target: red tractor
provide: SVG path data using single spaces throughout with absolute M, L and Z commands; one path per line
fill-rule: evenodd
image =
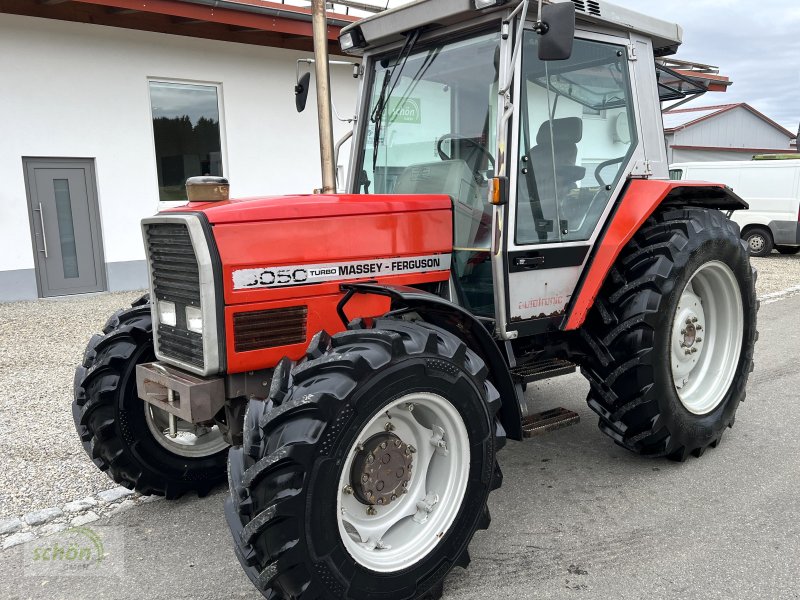
M 228 200 L 226 180 L 207 177 L 188 181 L 190 203 L 144 220 L 142 225 L 150 272 L 150 296 L 111 317 L 102 334 L 92 338 L 75 376 L 74 421 L 89 456 L 117 482 L 142 493 L 175 497 L 193 489 L 202 495 L 228 477 L 231 492 L 225 510 L 238 558 L 253 583 L 268 599 L 389 599 L 437 598 L 449 569 L 469 564 L 468 545 L 476 530 L 489 526 L 488 495 L 503 483 L 497 455 L 506 443 L 577 420 L 570 410 L 536 413 L 535 399 L 524 393 L 528 382 L 580 369 L 590 383 L 588 399 L 603 432 L 633 453 L 682 461 L 718 445 L 744 397 L 756 338 L 755 274 L 736 225 L 725 214 L 748 206 L 724 185 L 669 180 L 659 100 L 682 92 L 658 78 L 654 59 L 674 53 L 682 40 L 680 27 L 599 1 L 546 3 L 531 17 L 527 0 L 423 0 L 373 16 L 342 30 L 341 49 L 360 58 L 361 91 L 346 193 Z M 332 192 L 332 145 L 323 141 L 326 191 Z

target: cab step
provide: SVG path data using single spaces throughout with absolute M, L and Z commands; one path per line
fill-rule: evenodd
M 579 413 L 560 407 L 530 415 L 522 420 L 522 426 L 524 437 L 528 438 L 560 429 L 576 424 L 580 422 L 580 418 Z
M 576 365 L 568 361 L 556 358 L 552 358 L 536 362 L 526 363 L 510 369 L 512 377 L 526 384 L 537 381 L 555 377 L 572 373 L 576 371 Z

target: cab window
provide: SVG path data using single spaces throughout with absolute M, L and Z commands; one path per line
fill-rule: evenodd
M 586 240 L 590 238 L 635 148 L 636 134 L 626 46 L 576 39 L 572 57 L 565 61 L 540 62 L 537 55 L 538 35 L 527 30 L 523 42 L 521 97 L 519 134 L 520 159 L 517 168 L 516 244 L 522 245 Z

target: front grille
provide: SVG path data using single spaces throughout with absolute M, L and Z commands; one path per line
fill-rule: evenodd
M 153 276 L 153 290 L 157 298 L 187 305 L 200 306 L 199 269 L 187 226 L 183 224 L 173 223 L 155 223 L 146 225 L 147 235 L 147 249 Z
M 144 225 L 146 246 L 152 276 L 153 294 L 156 300 L 163 300 L 175 303 L 177 316 L 175 327 L 159 323 L 156 338 L 157 349 L 161 355 L 203 369 L 204 365 L 203 339 L 201 334 L 188 331 L 186 323 L 185 310 L 187 306 L 199 307 L 201 303 L 199 267 L 187 225 L 183 223 L 148 223 Z
M 179 329 L 168 325 L 159 324 L 158 331 L 158 343 L 161 354 L 201 368 L 204 366 L 203 353 L 203 342 L 202 335 L 198 333 Z
M 305 342 L 307 330 L 307 306 L 302 306 L 237 313 L 233 317 L 234 327 L 235 352 L 241 352 L 276 347 Z

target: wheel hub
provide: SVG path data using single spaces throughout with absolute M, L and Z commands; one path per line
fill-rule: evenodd
M 691 373 L 700 360 L 704 346 L 703 341 L 705 322 L 705 314 L 701 299 L 689 288 L 682 295 L 677 310 L 673 330 L 673 371 L 676 389 L 680 390 L 687 384 Z
M 413 458 L 412 448 L 401 440 L 396 434 L 386 432 L 375 435 L 365 441 L 354 458 L 351 474 L 351 483 L 355 497 L 363 504 L 370 505 L 388 506 L 400 496 L 406 493 L 412 476 Z
M 749 244 L 752 251 L 758 252 L 764 249 L 765 243 L 764 239 L 759 235 L 752 235 L 749 240 Z

